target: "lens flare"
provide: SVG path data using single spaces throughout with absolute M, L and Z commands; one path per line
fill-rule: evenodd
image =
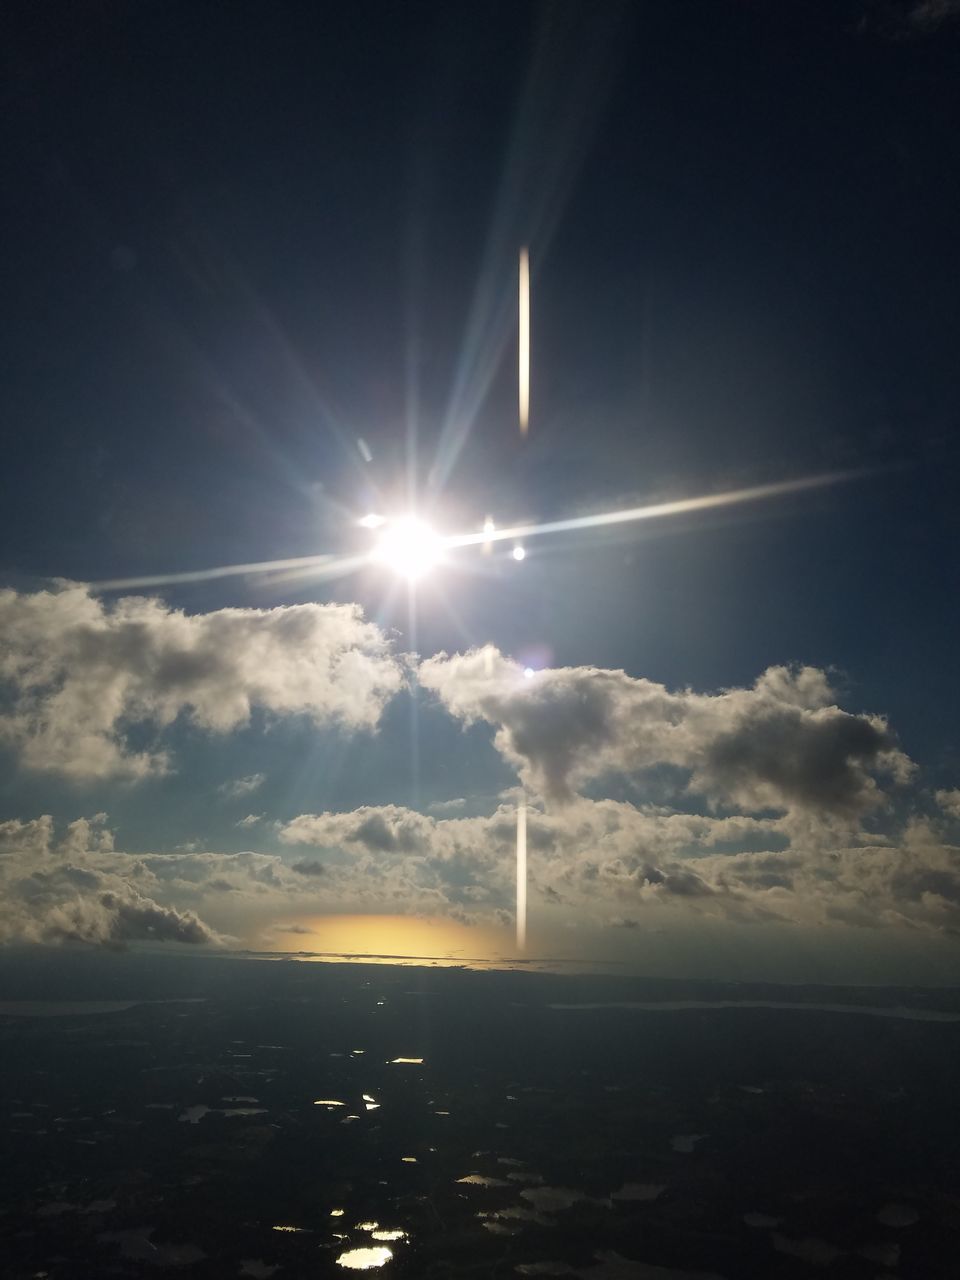
M 521 561 L 526 554 L 520 539 L 655 520 L 762 501 L 864 479 L 876 471 L 852 470 L 835 472 L 733 490 L 536 524 L 516 525 L 498 528 L 489 519 L 480 531 L 441 537 L 416 517 L 391 521 L 387 517 L 367 516 L 359 522 L 367 529 L 385 526 L 372 556 L 413 578 L 441 560 L 445 551 L 475 546 L 491 548 L 500 541 L 515 541 L 512 557 Z M 92 590 L 99 592 L 196 583 L 231 577 L 271 576 L 277 583 L 298 578 L 325 581 L 344 577 L 370 564 L 370 552 L 350 555 L 323 554 L 259 562 L 227 565 L 197 570 L 95 581 L 88 584 Z M 402 563 L 414 565 L 412 575 Z
M 521 434 L 526 436 L 529 425 L 530 388 L 530 278 L 528 249 L 524 248 L 520 252 L 519 267 L 518 333 L 518 397 L 519 423 Z
M 385 565 L 409 580 L 415 581 L 421 578 L 440 561 L 445 541 L 425 522 L 415 517 L 406 517 L 389 523 L 380 537 L 373 551 L 373 560 Z

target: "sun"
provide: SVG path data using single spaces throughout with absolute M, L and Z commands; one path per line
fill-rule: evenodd
M 385 565 L 410 581 L 418 581 L 441 561 L 444 546 L 443 540 L 425 521 L 413 516 L 406 516 L 387 522 L 374 547 L 372 557 L 376 562 Z

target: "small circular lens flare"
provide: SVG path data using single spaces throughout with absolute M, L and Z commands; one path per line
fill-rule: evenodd
M 514 560 L 519 562 L 524 560 L 526 556 L 526 552 L 523 546 L 518 544 L 512 549 L 512 556 Z
M 441 558 L 443 547 L 442 539 L 424 522 L 414 517 L 409 517 L 390 522 L 378 540 L 373 552 L 373 559 L 412 581 L 416 581 L 437 564 Z

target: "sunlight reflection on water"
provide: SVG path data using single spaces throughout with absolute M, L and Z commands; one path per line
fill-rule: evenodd
M 348 1250 L 337 1257 L 337 1264 L 348 1269 L 371 1269 L 381 1267 L 393 1258 L 392 1250 L 384 1245 L 379 1246 L 363 1247 Z

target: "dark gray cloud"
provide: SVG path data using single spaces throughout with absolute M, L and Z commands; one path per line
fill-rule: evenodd
M 303 859 L 291 864 L 291 870 L 300 875 L 311 877 L 324 875 L 326 871 L 324 864 L 315 860 L 307 859 Z
M 109 918 L 109 940 L 115 942 L 139 940 L 173 941 L 196 945 L 208 944 L 216 939 L 216 935 L 191 911 L 179 911 L 172 907 L 163 907 L 149 899 L 136 896 L 126 896 L 113 891 L 100 894 L 99 902 Z
M 796 807 L 819 810 L 853 817 L 870 809 L 878 797 L 872 771 L 882 768 L 897 757 L 897 742 L 885 723 L 877 718 L 851 715 L 834 707 L 820 709 L 815 713 L 796 707 L 775 708 L 762 704 L 741 709 L 734 727 L 704 743 L 694 773 L 694 787 L 713 798 L 754 809 Z

